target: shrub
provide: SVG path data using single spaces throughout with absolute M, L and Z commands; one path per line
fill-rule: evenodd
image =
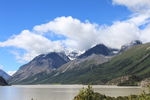
M 74 100 L 150 100 L 150 93 L 145 93 L 144 91 L 141 95 L 137 95 L 123 96 L 125 97 L 121 96 L 117 97 L 118 98 L 103 95 L 99 93 L 95 92 L 94 91 L 91 86 L 86 87 L 88 88 L 82 88 L 77 96 L 74 97 Z

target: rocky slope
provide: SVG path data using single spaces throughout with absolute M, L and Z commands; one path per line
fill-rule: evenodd
M 150 76 L 149 78 L 145 78 L 145 79 L 141 81 L 140 85 L 143 87 L 149 87 L 150 85 Z
M 69 71 L 73 71 L 72 75 L 73 74 L 75 73 L 73 72 L 79 71 L 79 72 L 89 67 L 92 69 L 92 66 L 101 64 L 106 62 L 111 58 L 109 57 L 108 57 L 101 55 L 92 54 L 92 55 L 85 58 L 73 60 L 63 65 L 57 69 L 52 71 L 51 73 L 44 73 L 42 72 L 29 77 L 20 81 L 17 81 L 12 84 L 46 84 L 51 83 L 50 80 L 54 78 L 56 78 L 56 81 L 51 82 L 54 83 L 59 83 L 59 81 L 65 80 L 63 81 L 68 80 L 65 78 L 70 77 L 65 73 L 71 72 Z M 63 74 L 64 74 L 68 76 L 64 76 L 63 78 L 60 77 L 58 81 L 56 77 L 58 77 Z
M 71 70 L 77 70 L 79 71 L 86 68 L 87 67 L 96 65 L 104 63 L 108 61 L 111 57 L 107 57 L 101 52 L 96 53 L 98 50 L 99 49 L 99 51 L 103 51 L 100 49 L 106 49 L 107 47 L 103 45 L 99 45 L 100 47 L 101 48 L 97 48 L 98 46 L 98 45 L 94 47 L 88 50 L 91 52 L 87 54 L 89 55 L 84 54 L 82 55 L 86 55 L 86 56 L 78 58 L 69 62 L 68 58 L 63 56 L 63 58 L 67 58 L 65 63 L 61 63 L 61 60 L 55 59 L 56 55 L 52 57 L 54 61 L 52 62 L 56 62 L 58 65 L 60 62 L 60 65 L 56 66 L 49 65 L 49 63 L 50 61 L 45 60 L 45 55 L 41 55 L 32 60 L 31 62 L 21 67 L 17 73 L 13 75 L 13 77 L 10 81 L 11 83 L 16 84 L 20 84 L 18 83 L 25 84 L 39 83 L 44 80 L 42 79 L 46 80 L 45 76 L 48 80 L 50 77 L 57 76 L 60 74 L 67 72 Z M 75 57 L 76 53 L 74 54 L 73 52 L 73 57 Z M 49 66 L 53 67 L 55 68 L 49 68 Z M 45 81 L 46 84 L 49 81 Z M 96 47 L 97 49 L 95 49 Z M 85 53 L 87 53 L 86 51 Z M 71 54 L 72 56 L 72 53 Z
M 142 80 L 138 77 L 133 75 L 129 75 L 127 76 L 122 76 L 111 80 L 106 83 L 107 85 L 111 85 L 124 86 L 135 86 L 140 85 L 140 80 Z
M 62 65 L 70 61 L 68 57 L 65 54 L 61 53 L 57 53 L 53 52 L 48 54 L 43 54 L 38 56 L 35 58 L 30 62 L 29 63 L 22 66 L 20 68 L 13 76 L 13 77 L 10 81 L 10 83 L 13 83 L 21 81 L 29 77 L 31 77 L 37 74 L 42 72 L 43 73 L 49 73 L 53 71 L 54 70 L 55 70 Z
M 75 70 L 80 70 L 84 68 L 85 67 L 87 67 L 87 64 L 86 66 L 83 64 L 88 63 L 89 65 L 93 65 L 91 64 L 96 65 L 98 65 L 106 62 L 112 57 L 107 57 L 103 55 L 99 55 L 93 54 L 85 58 L 77 59 L 76 59 L 67 63 L 63 65 L 59 68 L 57 70 L 58 73 L 65 73 L 66 71 Z

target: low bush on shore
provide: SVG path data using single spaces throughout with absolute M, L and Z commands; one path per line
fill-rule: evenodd
M 114 98 L 116 97 L 112 97 L 100 94 L 101 93 L 94 92 L 94 91 L 91 86 L 88 86 L 88 88 L 85 88 L 81 89 L 78 95 L 74 97 L 74 100 L 150 100 L 150 93 L 146 93 L 144 92 L 140 95 L 135 95 L 125 96 L 121 96 Z

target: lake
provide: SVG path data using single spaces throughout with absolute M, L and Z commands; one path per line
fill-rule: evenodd
M 73 100 L 74 96 L 78 94 L 79 90 L 83 87 L 87 87 L 88 86 L 78 85 L 19 85 L 14 85 L 16 86 L 12 86 L 0 87 L 0 100 L 31 100 L 32 97 L 33 99 L 34 100 Z M 133 94 L 140 94 L 142 91 L 141 87 L 126 87 L 110 86 L 94 85 L 93 87 L 95 91 L 100 93 L 103 94 L 110 96 L 125 96 Z

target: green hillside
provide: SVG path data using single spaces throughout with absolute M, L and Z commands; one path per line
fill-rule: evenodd
M 82 69 L 73 69 L 60 74 L 56 75 L 57 71 L 53 71 L 55 72 L 49 74 L 41 73 L 33 77 L 31 77 L 19 83 L 28 84 L 46 84 L 50 83 L 55 84 L 105 84 L 109 81 L 116 78 L 124 76 L 130 76 L 128 75 L 137 76 L 135 77 L 139 79 L 134 79 L 137 81 L 141 81 L 142 79 L 150 77 L 150 43 L 147 44 L 139 45 L 132 48 L 112 58 L 109 62 L 96 66 L 90 62 L 85 62 L 81 64 Z

